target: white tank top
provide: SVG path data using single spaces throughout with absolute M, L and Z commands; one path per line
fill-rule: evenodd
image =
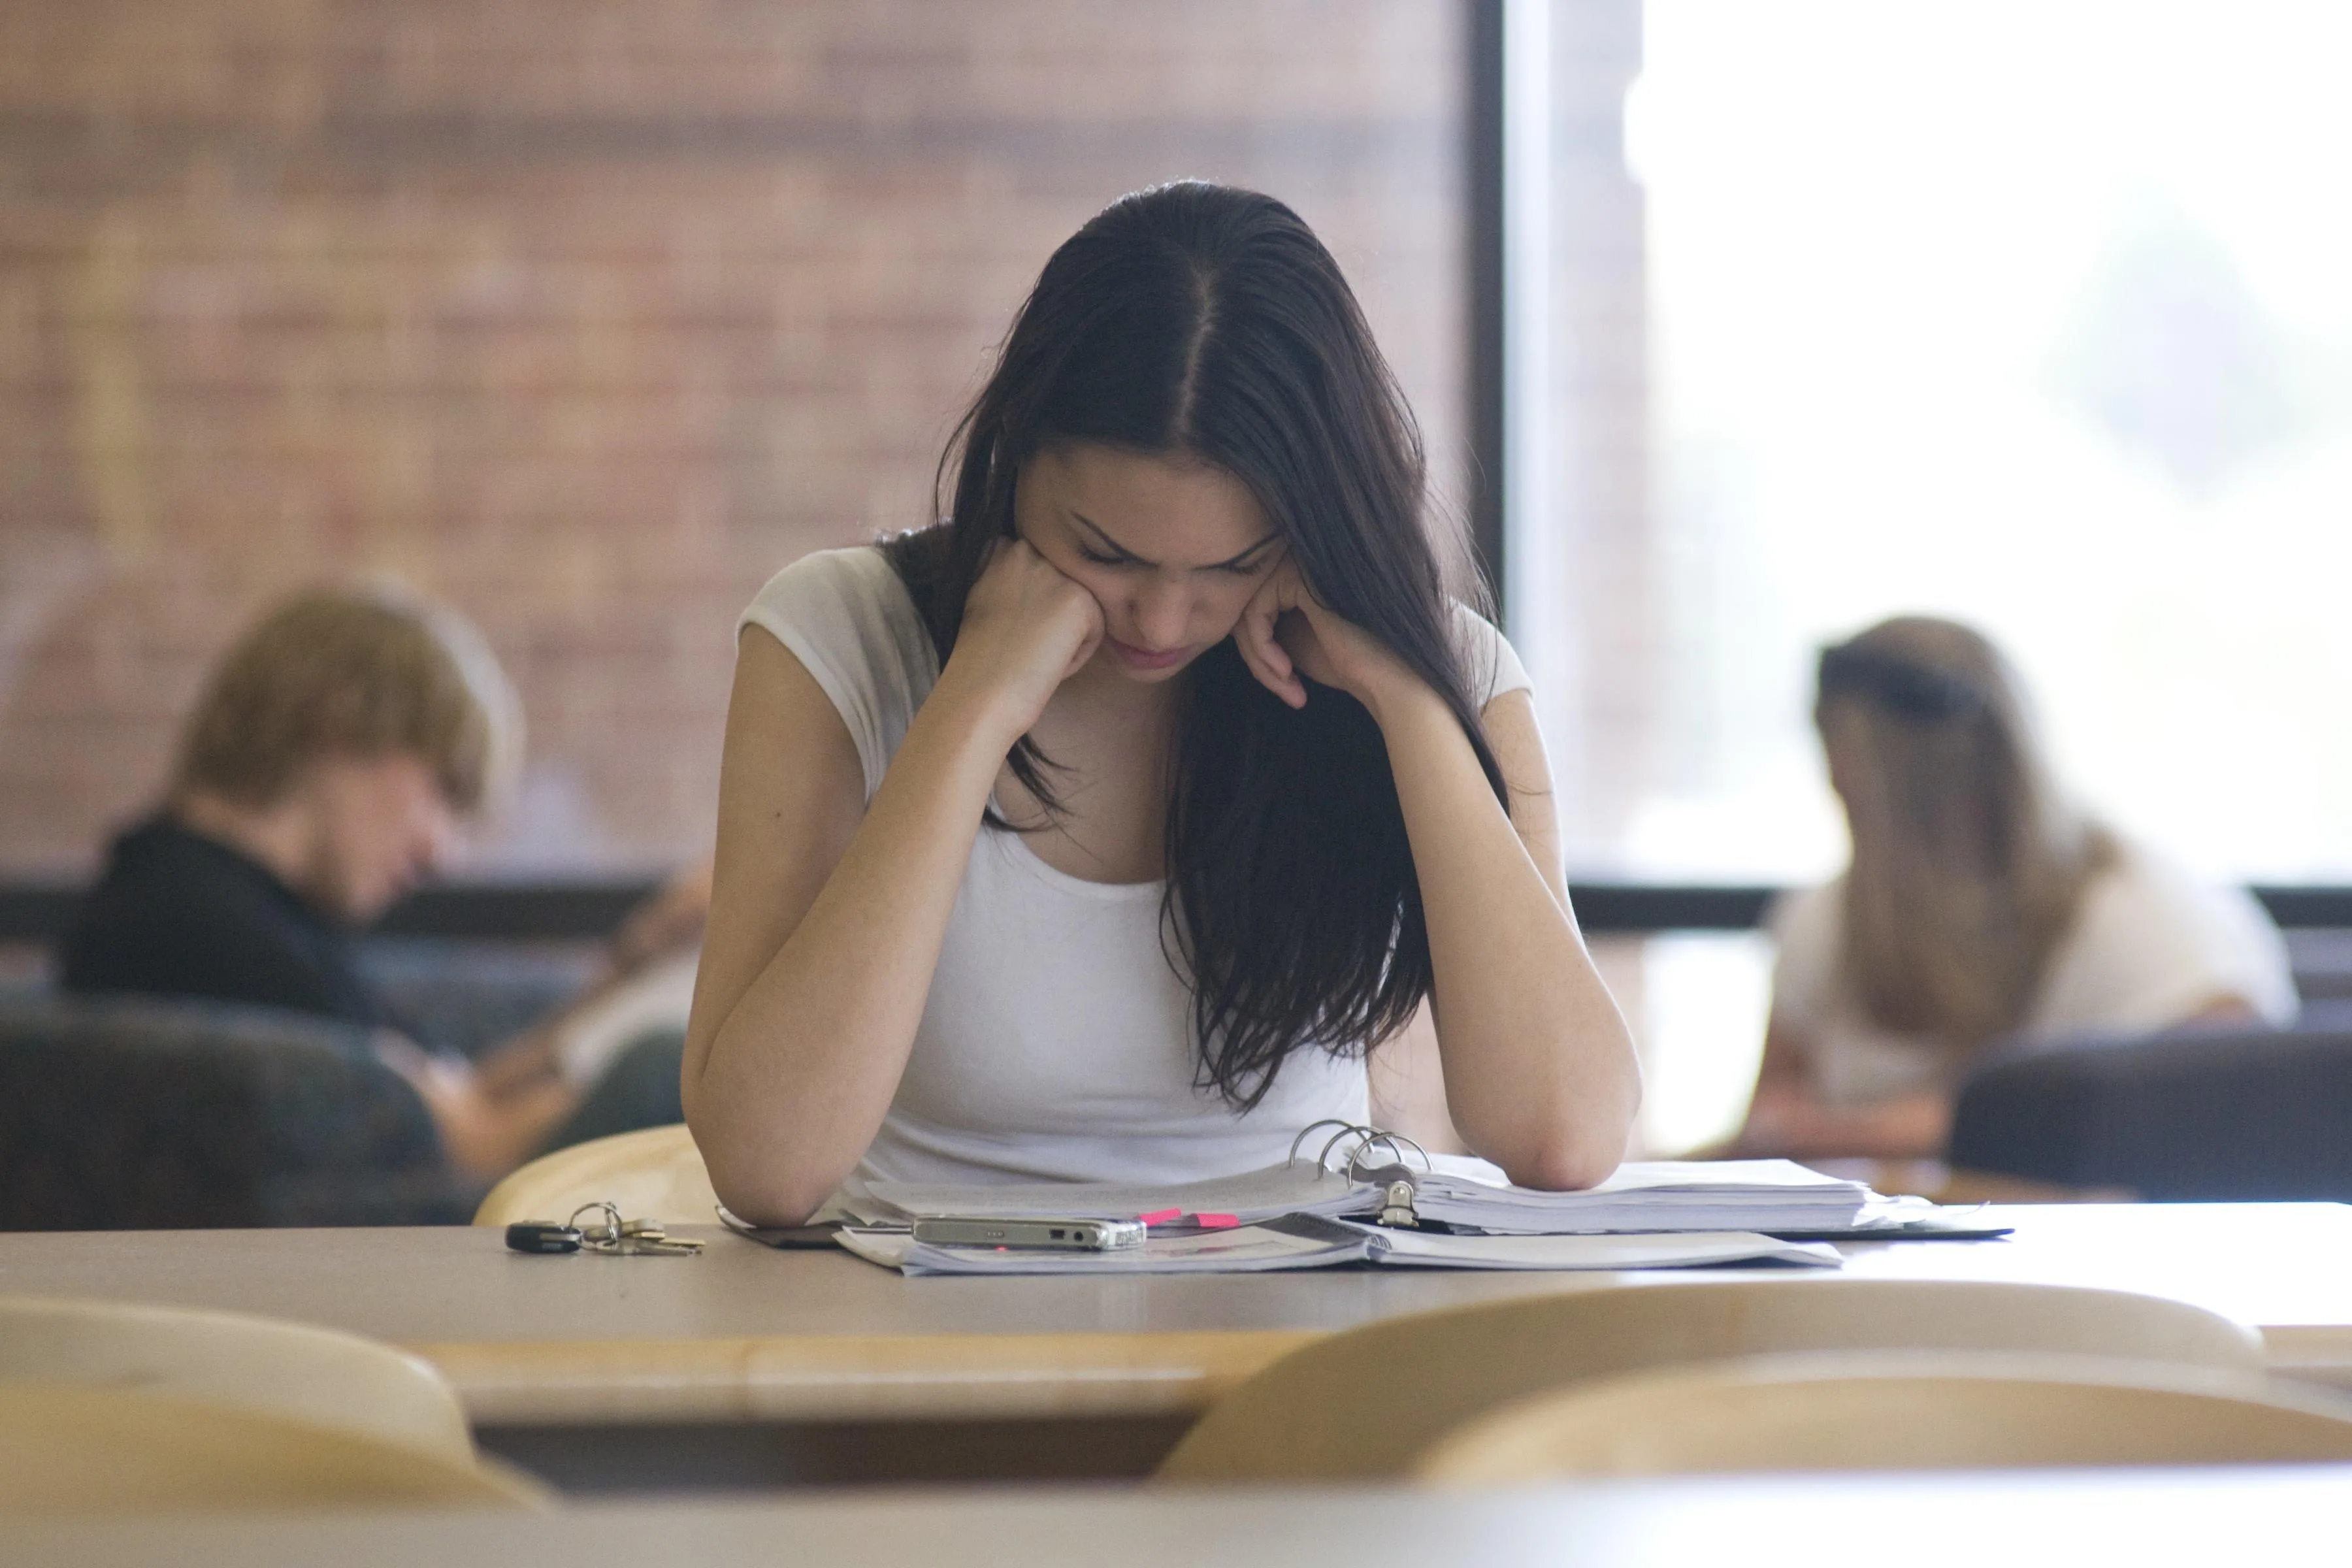
M 1297 1131 L 1326 1117 L 1362 1122 L 1368 1112 L 1364 1063 L 1304 1048 L 1285 1061 L 1270 1093 L 1246 1115 L 1199 1087 L 1188 988 L 1166 960 L 1161 942 L 1162 883 L 1104 884 L 1078 879 L 1045 865 L 1018 834 L 982 828 L 975 840 L 898 1090 L 846 1191 L 866 1181 L 975 1182 L 1062 1180 L 1171 1183 L 1244 1172 L 1280 1162 Z M 929 637 L 900 578 L 877 549 L 866 547 L 811 553 L 772 578 L 741 619 L 773 635 L 812 675 L 841 714 L 858 752 L 869 802 L 939 670 Z M 1517 657 L 1492 626 L 1464 610 L 1475 671 L 1491 671 L 1481 700 L 1529 684 Z

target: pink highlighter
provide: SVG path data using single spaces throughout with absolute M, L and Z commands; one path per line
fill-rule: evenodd
M 1201 1212 L 1190 1215 L 1194 1226 L 1203 1230 L 1238 1228 L 1239 1221 L 1234 1215 Z M 1139 1215 L 1136 1218 L 1148 1227 L 1180 1223 L 1185 1216 L 1181 1209 L 1171 1208 Z

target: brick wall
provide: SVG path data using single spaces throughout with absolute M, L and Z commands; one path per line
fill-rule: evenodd
M 1203 174 L 1276 192 L 1315 224 L 1348 268 L 1428 428 L 1444 489 L 1459 488 L 1461 12 L 1433 0 L 1189 0 L 1180 6 L 1045 0 L 960 4 L 612 0 L 13 0 L 0 10 L 0 875 L 85 868 L 109 826 L 149 799 L 205 661 L 261 604 L 302 581 L 354 571 L 388 571 L 452 600 L 482 624 L 524 693 L 532 742 L 524 800 L 484 847 L 489 864 L 608 868 L 672 859 L 708 842 L 735 612 L 770 573 L 799 553 L 922 521 L 938 447 L 1049 248 L 1112 195 L 1156 179 Z

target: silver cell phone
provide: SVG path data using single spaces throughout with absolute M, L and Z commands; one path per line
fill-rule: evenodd
M 1011 1247 L 1102 1251 L 1141 1246 L 1147 1231 L 1141 1221 L 1066 1217 L 1002 1218 L 937 1216 L 915 1219 L 912 1233 L 916 1242 L 964 1247 Z

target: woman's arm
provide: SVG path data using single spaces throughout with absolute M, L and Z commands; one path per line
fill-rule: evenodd
M 913 721 L 870 805 L 846 725 L 799 661 L 765 632 L 743 637 L 723 756 L 713 904 L 687 1039 L 682 1083 L 686 1112 L 719 1196 L 738 1214 L 757 1223 L 797 1223 L 816 1208 L 855 1165 L 881 1123 L 904 1068 L 973 839 L 1006 753 L 1068 673 L 1091 656 L 1101 628 L 1093 598 L 1017 542 L 1001 549 L 974 590 L 952 658 Z
M 1925 1089 L 1857 1104 L 1832 1104 L 1822 1099 L 1803 1072 L 1800 1044 L 1777 1026 L 1768 1031 L 1764 1062 L 1748 1118 L 1732 1148 L 1737 1155 L 1816 1158 L 1940 1159 L 1947 1152 L 1954 1108 L 1954 1095 L 1943 1089 Z M 2174 1027 L 2229 1025 L 2259 1017 L 2245 998 L 2224 994 L 2209 999 Z
M 1940 1158 L 1948 1143 L 1952 1110 L 1951 1097 L 1938 1090 L 1924 1090 L 1854 1105 L 1829 1105 L 1801 1089 L 1769 1093 L 1761 1085 L 1747 1121 L 1729 1152 L 1732 1157 L 1928 1159 Z
M 607 943 L 599 975 L 581 993 L 521 1032 L 504 1039 L 475 1058 L 475 1080 L 481 1093 L 494 1100 L 527 1092 L 536 1094 L 561 1071 L 565 1037 L 576 1021 L 632 983 L 652 963 L 699 942 L 708 918 L 713 870 L 707 858 L 675 873 L 660 889 L 633 908 Z
M 1777 1018 L 1769 1022 L 1756 1089 L 1741 1128 L 1724 1152 L 1727 1157 L 1851 1158 L 1914 1159 L 1940 1157 L 1947 1142 L 1951 1111 L 1950 1095 L 1939 1089 L 1927 1089 L 1860 1104 L 1838 1105 L 1822 1099 L 1811 1074 L 1811 1037 Z
M 1566 897 L 1548 767 L 1528 696 L 1510 692 L 1487 704 L 1485 728 L 1507 786 L 1509 807 L 1497 801 L 1464 729 L 1444 700 L 1377 642 L 1312 599 L 1293 567 L 1285 566 L 1254 601 L 1236 638 L 1258 679 L 1296 707 L 1308 700 L 1299 674 L 1350 692 L 1381 725 L 1399 795 L 1427 923 L 1434 977 L 1433 999 L 1447 1104 L 1463 1140 L 1523 1185 L 1559 1189 L 1588 1186 L 1606 1177 L 1621 1162 L 1640 1098 L 1639 1070 L 1628 1028 L 1585 949 Z
M 521 1084 L 495 1089 L 465 1059 L 434 1055 L 403 1037 L 386 1031 L 374 1041 L 376 1058 L 405 1079 L 426 1104 L 451 1163 L 461 1172 L 483 1181 L 493 1181 L 514 1170 L 536 1152 L 580 1103 L 579 1091 L 551 1074 Z
M 1629 1030 L 1586 952 L 1566 897 L 1549 773 L 1526 693 L 1508 693 L 1487 705 L 1486 731 L 1509 789 L 1509 810 L 1496 801 L 1464 731 L 1444 704 L 1416 680 L 1372 708 L 1387 742 L 1422 895 L 1434 971 L 1433 1003 L 1448 1108 L 1464 1140 L 1524 1185 L 1560 1189 L 1588 1186 L 1612 1173 L 1622 1159 L 1640 1098 L 1639 1071 Z
M 1738 1131 L 1717 1149 L 1694 1157 L 1738 1157 L 1784 1152 L 1780 1144 L 1788 1118 L 1800 1107 L 1818 1103 L 1810 1073 L 1811 1050 L 1809 1037 L 1782 1021 L 1777 1006 L 1768 1021 L 1766 1037 L 1752 1094 Z

